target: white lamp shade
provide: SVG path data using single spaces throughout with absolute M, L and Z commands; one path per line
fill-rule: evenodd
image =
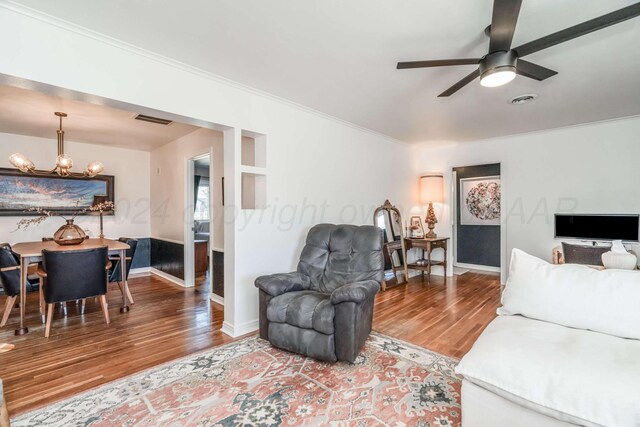
M 444 182 L 442 174 L 428 174 L 420 177 L 420 202 L 424 204 L 429 203 L 442 203 L 444 200 Z

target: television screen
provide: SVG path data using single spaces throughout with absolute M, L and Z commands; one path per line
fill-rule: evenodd
M 555 238 L 570 238 L 596 240 L 620 240 L 637 242 L 639 238 L 640 215 L 585 215 L 555 214 Z

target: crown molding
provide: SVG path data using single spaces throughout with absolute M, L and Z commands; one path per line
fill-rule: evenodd
M 0 7 L 59 28 L 123 50 L 169 66 L 191 74 L 223 84 L 253 95 L 260 96 L 296 109 L 352 128 L 378 137 L 393 143 L 404 145 L 409 145 L 409 143 L 348 121 L 264 91 L 235 81 L 173 59 L 84 27 L 9 0 L 0 0 Z

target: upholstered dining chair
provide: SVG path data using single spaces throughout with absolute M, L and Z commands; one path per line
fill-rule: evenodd
M 321 224 L 313 227 L 309 232 L 295 272 L 263 276 L 256 279 L 255 284 L 259 289 L 259 307 L 260 337 L 268 340 L 276 347 L 322 360 L 333 362 L 339 360 L 354 362 L 371 331 L 373 314 L 374 298 L 383 279 L 383 236 L 381 228 L 370 226 Z
M 0 327 L 3 327 L 7 321 L 20 293 L 20 264 L 19 260 L 12 251 L 10 245 L 3 242 L 0 246 L 0 283 L 7 297 L 5 304 L 4 312 L 0 323 Z M 36 291 L 37 278 L 28 277 L 27 292 Z
M 56 251 L 42 250 L 42 263 L 37 270 L 41 280 L 40 285 L 47 306 L 46 317 L 45 337 L 49 337 L 52 321 L 54 304 L 72 300 L 80 300 L 92 297 L 99 297 L 106 323 L 110 323 L 106 297 L 107 290 L 108 270 L 111 266 L 108 256 L 108 247 L 104 246 L 100 248 L 69 251 Z
M 129 275 L 131 268 L 133 259 L 137 248 L 138 240 L 133 238 L 121 237 L 118 240 L 129 245 L 129 249 L 126 250 L 126 266 L 125 279 L 123 279 L 121 269 L 122 264 L 119 256 L 115 256 L 109 257 L 113 264 L 113 265 L 109 272 L 109 282 L 116 282 L 122 294 L 124 294 L 124 291 L 122 283 L 123 280 L 128 280 Z M 130 287 L 127 285 L 127 298 L 131 304 L 135 303 L 130 291 Z

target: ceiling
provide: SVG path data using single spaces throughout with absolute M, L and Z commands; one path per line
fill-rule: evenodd
M 62 120 L 66 141 L 71 141 L 120 147 L 148 151 L 163 145 L 199 129 L 198 127 L 175 122 L 167 126 L 134 120 L 134 112 L 52 96 L 24 89 L 7 86 L 0 86 L 0 132 L 49 138 L 55 143 L 57 139 L 56 131 L 59 125 L 59 119 L 53 112 L 60 111 L 67 113 L 68 117 Z
M 483 56 L 488 50 L 488 40 L 482 32 L 491 20 L 492 0 L 348 0 L 299 1 L 283 0 L 215 0 L 153 1 L 111 0 L 16 0 L 20 3 L 87 28 L 301 104 L 407 142 L 441 142 L 474 140 L 640 114 L 640 17 L 531 55 L 526 59 L 560 72 L 542 83 L 518 76 L 513 83 L 497 88 L 482 88 L 477 80 L 449 98 L 437 98 L 438 94 L 469 73 L 473 66 L 432 69 L 395 70 L 396 61 Z M 637 0 L 524 0 L 514 38 L 515 46 L 631 4 Z M 540 97 L 531 104 L 516 106 L 508 104 L 510 97 L 535 92 Z

